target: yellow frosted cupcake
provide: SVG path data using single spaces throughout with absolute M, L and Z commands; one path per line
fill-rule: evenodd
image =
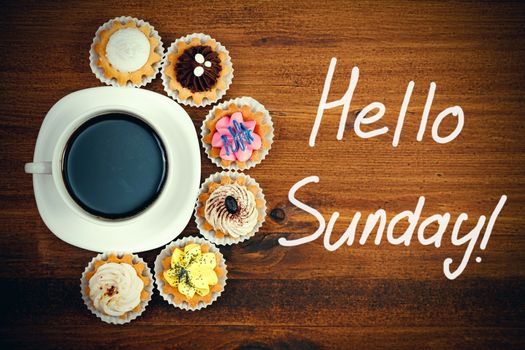
M 157 257 L 155 263 L 155 279 L 157 287 L 162 297 L 172 305 L 181 309 L 194 311 L 206 307 L 214 302 L 221 294 L 226 283 L 226 276 L 227 272 L 224 258 L 218 249 L 212 244 L 202 239 L 194 237 L 188 237 L 171 243 L 165 247 Z

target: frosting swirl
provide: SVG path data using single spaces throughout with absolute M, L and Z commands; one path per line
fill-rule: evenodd
M 246 235 L 252 232 L 257 223 L 258 215 L 255 198 L 252 192 L 248 191 L 246 187 L 236 184 L 228 184 L 217 188 L 210 196 L 206 202 L 205 207 L 205 218 L 215 229 L 220 231 L 235 238 Z M 228 197 L 232 197 L 235 201 L 237 205 L 235 211 L 231 210 L 230 206 L 226 203 Z
M 100 266 L 95 273 L 89 280 L 89 295 L 96 309 L 110 316 L 120 316 L 134 309 L 140 302 L 140 296 L 145 284 L 131 265 L 124 263 L 107 263 Z
M 106 56 L 111 65 L 117 70 L 121 72 L 133 72 L 138 70 L 147 63 L 150 53 L 150 42 L 143 32 L 136 28 L 124 28 L 126 29 L 121 29 L 112 34 L 106 46 Z
M 210 46 L 200 45 L 187 48 L 179 57 L 175 67 L 176 75 L 177 79 L 182 86 L 192 91 L 193 93 L 211 90 L 216 83 L 222 70 L 220 59 L 218 53 L 214 51 Z

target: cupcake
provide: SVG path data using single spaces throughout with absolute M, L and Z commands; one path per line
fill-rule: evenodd
M 178 308 L 192 311 L 202 309 L 213 303 L 221 294 L 226 284 L 227 272 L 224 258 L 218 249 L 212 244 L 202 239 L 195 237 L 189 237 L 173 242 L 165 247 L 157 257 L 155 263 L 155 278 L 157 287 L 162 297 L 169 303 Z
M 117 324 L 127 323 L 136 318 L 144 311 L 152 295 L 153 285 L 152 275 L 147 265 L 141 258 L 133 254 L 105 253 L 95 257 L 86 268 L 81 279 L 81 292 L 84 302 L 90 311 L 106 323 Z
M 274 135 L 271 117 L 269 113 L 262 104 L 250 97 L 241 97 L 221 103 L 210 110 L 201 127 L 201 140 L 206 153 L 213 163 L 225 169 L 234 170 L 244 170 L 253 167 L 261 162 L 266 156 L 270 150 Z
M 181 104 L 200 107 L 211 104 L 221 99 L 230 85 L 233 77 L 233 69 L 228 50 L 218 42 L 207 35 L 201 34 L 191 34 L 176 40 L 168 49 L 162 68 L 162 78 L 164 88 L 168 95 L 176 100 Z
M 152 81 L 159 72 L 164 51 L 162 42 L 156 30 L 148 22 L 130 17 L 118 17 L 103 24 L 97 31 L 91 47 L 90 56 L 90 67 L 99 80 L 108 85 L 117 86 L 141 87 Z
M 201 186 L 196 206 L 195 215 L 197 226 L 204 237 L 215 244 L 222 245 L 229 245 L 247 240 L 257 232 L 264 222 L 266 214 L 266 203 L 263 192 L 255 180 L 249 176 L 236 172 L 231 171 L 212 174 Z

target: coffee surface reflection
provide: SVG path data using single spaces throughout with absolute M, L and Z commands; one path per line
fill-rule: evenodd
M 62 167 L 64 182 L 71 196 L 79 206 L 93 215 L 109 219 L 123 219 L 141 212 L 154 202 L 161 192 L 167 172 L 167 160 L 164 147 L 156 132 L 147 124 L 139 118 L 123 113 L 111 113 L 92 118 L 76 130 L 70 138 L 65 150 Z

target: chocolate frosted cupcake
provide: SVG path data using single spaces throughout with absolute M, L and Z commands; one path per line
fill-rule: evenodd
M 227 245 L 242 242 L 253 236 L 261 227 L 266 215 L 266 203 L 263 192 L 255 180 L 249 176 L 235 172 L 214 173 L 205 181 L 201 187 L 196 207 L 195 216 L 197 225 L 202 235 L 210 241 L 220 245 Z
M 90 50 L 90 67 L 99 80 L 108 85 L 117 86 L 139 87 L 151 82 L 158 73 L 160 69 L 164 52 L 162 41 L 156 30 L 147 22 L 135 18 L 122 16 L 112 19 L 101 26 L 97 31 Z
M 221 61 L 217 52 L 213 51 L 210 46 L 199 45 L 186 49 L 179 58 L 175 66 L 175 70 L 176 78 L 182 86 L 190 90 L 192 93 L 208 91 L 216 84 L 222 70 Z
M 207 35 L 201 34 L 193 34 L 181 38 L 175 41 L 168 50 L 162 69 L 163 84 L 167 94 L 182 104 L 193 106 L 205 106 L 217 101 L 226 93 L 233 77 L 233 70 L 229 53 L 222 45 Z

